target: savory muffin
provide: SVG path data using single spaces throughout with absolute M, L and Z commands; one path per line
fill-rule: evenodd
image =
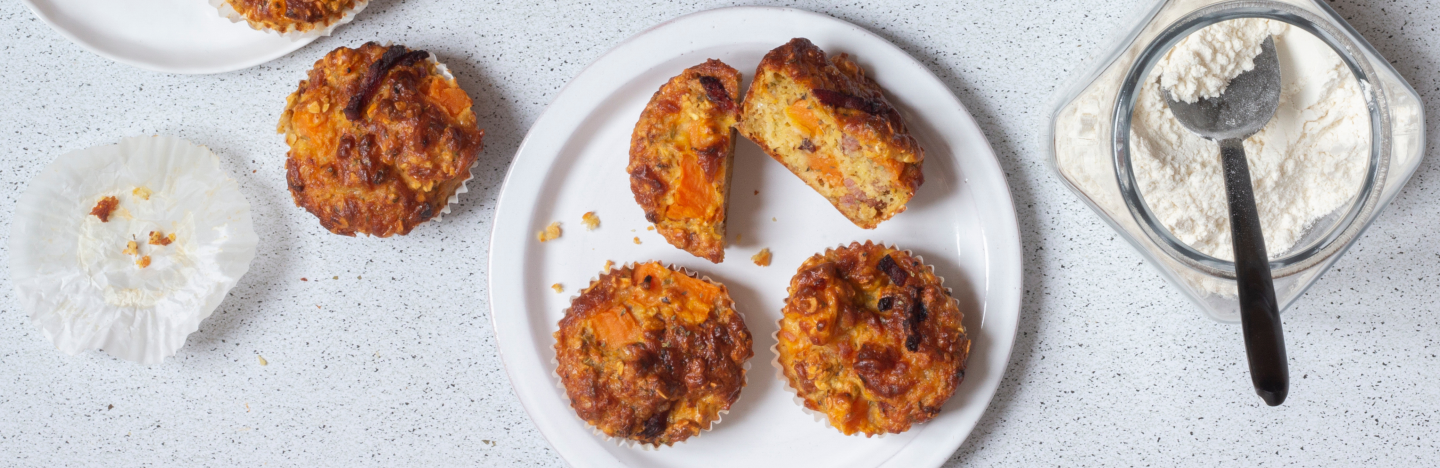
M 868 242 L 826 251 L 805 261 L 791 281 L 777 337 L 778 362 L 786 379 L 807 408 L 826 415 L 831 425 L 848 435 L 860 432 L 870 435 L 903 432 L 935 417 L 963 379 L 969 344 L 957 302 L 930 268 L 908 252 Z
M 671 79 L 656 92 L 642 113 L 633 133 L 627 170 L 635 199 L 645 211 L 646 219 L 655 224 L 660 234 L 674 246 L 715 263 L 723 261 L 725 244 L 726 212 L 734 146 L 733 128 L 740 115 L 739 99 L 740 73 L 719 60 L 711 59 Z
M 371 42 L 357 49 L 340 47 L 319 60 L 289 99 L 277 130 L 285 135 L 290 148 L 286 164 L 288 185 L 296 204 L 318 217 L 322 225 L 334 233 L 351 236 L 361 233 L 383 237 L 408 234 L 415 226 L 440 214 L 448 200 L 470 175 L 470 169 L 482 147 L 483 132 L 478 127 L 470 98 L 425 51 L 411 51 L 400 45 L 387 47 Z
M 885 98 L 880 87 L 845 53 L 830 58 L 807 39 L 797 38 L 765 55 L 745 96 L 739 131 L 830 201 L 845 216 L 859 227 L 870 229 L 902 211 L 922 182 L 924 151 L 907 130 L 899 113 Z
M 270 30 L 279 33 L 304 33 L 317 30 L 323 30 L 340 21 L 348 14 L 359 11 L 367 4 L 367 0 L 220 0 L 242 18 L 253 28 L 259 30 Z
M 752 355 L 752 339 L 741 316 L 734 309 L 726 287 L 652 262 L 605 272 L 574 299 L 555 333 L 557 373 L 578 416 L 607 435 L 656 446 L 681 442 L 708 428 L 738 397 L 745 382 L 745 363 Z

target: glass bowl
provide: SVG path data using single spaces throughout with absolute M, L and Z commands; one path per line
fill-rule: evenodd
M 1294 247 L 1271 259 L 1277 301 L 1282 311 L 1295 301 L 1354 243 L 1415 172 L 1423 156 L 1423 113 L 1417 93 L 1365 40 L 1323 2 L 1311 0 L 1238 1 L 1195 0 L 1161 0 L 1141 16 L 1135 27 L 1097 65 L 1060 96 L 1045 136 L 1052 168 L 1063 182 L 1129 242 L 1174 285 L 1186 293 L 1208 317 L 1224 322 L 1239 321 L 1233 262 L 1205 255 L 1177 239 L 1154 215 L 1139 192 L 1129 157 L 1130 120 L 1141 85 L 1161 56 L 1186 35 L 1214 23 L 1244 17 L 1260 17 L 1286 22 L 1319 38 L 1336 51 L 1358 81 L 1370 113 L 1371 145 L 1368 166 L 1359 193 L 1344 206 L 1315 223 Z

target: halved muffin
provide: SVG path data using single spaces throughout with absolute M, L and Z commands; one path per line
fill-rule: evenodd
M 753 355 L 751 335 L 723 285 L 689 275 L 652 261 L 605 272 L 574 299 L 555 333 L 557 373 L 578 416 L 608 436 L 659 446 L 683 441 L 710 427 L 737 399 L 745 382 L 745 362 Z
M 719 60 L 711 59 L 671 79 L 656 92 L 642 113 L 632 135 L 628 172 L 632 191 L 637 202 L 644 209 L 646 217 L 670 244 L 716 263 L 722 263 L 726 244 L 726 213 L 735 139 L 733 129 L 740 115 L 739 98 L 740 73 Z
M 777 337 L 777 362 L 790 386 L 803 401 L 806 408 L 825 414 L 831 425 L 847 435 L 862 432 L 868 435 L 903 432 L 935 417 L 963 379 L 970 342 L 967 337 L 958 303 L 930 268 L 908 252 L 868 242 L 825 251 L 805 261 L 791 281 Z
M 297 206 L 307 209 L 332 233 L 352 236 L 361 233 L 382 237 L 407 234 L 417 225 L 439 215 L 466 180 L 482 146 L 483 131 L 479 129 L 470 98 L 426 51 L 411 51 L 400 45 L 386 47 L 372 42 L 355 49 L 340 47 L 320 59 L 288 100 L 278 128 L 290 146 L 286 164 L 288 185 Z
M 741 134 L 758 144 L 768 155 L 780 162 L 832 203 L 845 216 L 859 227 L 870 229 L 906 209 L 906 205 L 923 181 L 924 150 L 908 132 L 899 113 L 884 97 L 881 89 L 846 53 L 830 57 L 805 38 L 797 38 L 765 55 L 745 96 L 743 113 L 738 128 Z

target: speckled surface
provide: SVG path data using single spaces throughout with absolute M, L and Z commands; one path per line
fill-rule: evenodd
M 724 4 L 693 1 L 638 5 L 561 3 L 377 0 L 354 22 L 284 58 L 248 70 L 212 76 L 165 75 L 116 64 L 78 48 L 40 22 L 19 2 L 0 2 L 0 95 L 4 169 L 0 171 L 0 221 L 7 224 L 26 182 L 59 154 L 136 135 L 174 134 L 213 148 L 251 202 L 262 245 L 249 273 L 174 359 L 145 368 L 93 352 L 71 357 L 54 350 L 18 307 L 8 275 L 0 282 L 0 453 L 7 466 L 105 465 L 336 466 L 373 465 L 564 466 L 518 405 L 496 354 L 485 289 L 490 220 L 500 182 L 525 131 L 568 79 L 619 41 L 667 18 Z M 1053 97 L 1148 1 L 967 1 L 957 2 L 818 2 L 793 4 L 860 24 L 900 45 L 941 77 L 978 118 L 1008 174 L 1024 239 L 1026 288 L 1019 334 L 1005 379 L 980 424 L 949 463 L 956 466 L 1171 466 L 1426 466 L 1440 450 L 1440 233 L 1440 170 L 1432 155 L 1356 246 L 1285 315 L 1293 384 L 1284 407 L 1267 408 L 1251 393 L 1238 327 L 1208 321 L 1049 173 L 1039 138 Z M 475 99 L 487 146 L 470 187 L 453 214 L 404 238 L 380 239 L 335 237 L 292 203 L 283 181 L 284 142 L 273 130 L 285 98 L 313 62 L 335 46 L 390 40 L 436 52 Z M 1424 1 L 1330 2 L 1420 91 L 1433 117 L 1440 92 L 1440 11 Z M 1432 149 L 1440 129 L 1427 124 Z

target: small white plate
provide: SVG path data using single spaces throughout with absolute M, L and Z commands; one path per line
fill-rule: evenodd
M 568 84 L 532 128 L 519 149 L 499 198 L 490 255 L 490 299 L 499 350 L 517 395 L 536 425 L 566 461 L 575 466 L 625 466 L 750 467 L 759 466 L 902 467 L 939 466 L 956 450 L 980 418 L 1000 382 L 1014 339 L 1022 292 L 1020 243 L 1014 210 L 1003 173 L 977 124 L 942 82 L 902 50 L 862 28 L 826 16 L 792 9 L 743 7 L 706 11 L 671 20 L 629 39 L 597 60 Z M 886 88 L 926 151 L 925 181 L 907 211 L 869 231 L 857 228 L 808 186 L 744 138 L 737 144 L 728 225 L 731 242 L 724 264 L 715 265 L 672 247 L 648 226 L 630 191 L 626 169 L 632 127 L 653 93 L 669 78 L 709 58 L 721 59 L 750 77 L 764 54 L 794 37 L 807 37 L 830 54 L 849 53 Z M 947 282 L 966 313 L 965 323 L 973 341 L 966 379 L 937 418 L 902 434 L 873 438 L 845 435 L 801 411 L 771 365 L 773 338 L 789 279 L 804 259 L 827 248 L 869 239 L 894 244 L 923 256 Z M 746 387 L 723 421 L 690 441 L 653 451 L 624 447 L 595 435 L 567 404 L 554 376 L 553 333 L 570 299 L 598 275 L 606 259 L 619 264 L 653 259 L 684 266 L 727 285 L 754 338 L 754 356 Z M 534 235 L 552 221 L 562 221 L 563 237 L 541 244 Z M 765 246 L 774 252 L 772 267 L 757 267 L 748 258 Z M 595 211 L 603 224 L 588 232 L 579 221 L 586 211 Z M 552 283 L 564 284 L 564 295 L 549 289 Z
M 248 68 L 283 56 L 313 41 L 311 37 L 293 41 L 275 34 L 252 29 L 245 23 L 233 23 L 204 0 L 22 0 L 41 19 L 62 35 L 89 51 L 118 62 L 154 71 L 187 74 L 213 74 Z

